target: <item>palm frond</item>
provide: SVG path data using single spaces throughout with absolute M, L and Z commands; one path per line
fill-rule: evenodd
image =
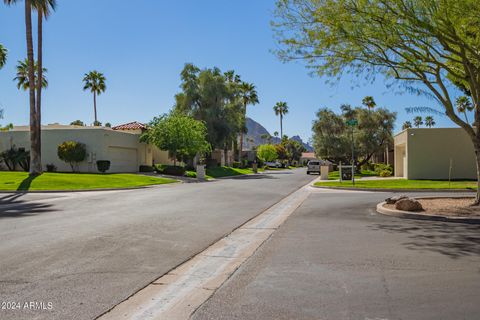
M 428 114 L 432 114 L 440 116 L 444 116 L 445 114 L 445 113 L 433 108 L 429 107 L 406 107 L 405 110 L 408 114 L 419 113 Z

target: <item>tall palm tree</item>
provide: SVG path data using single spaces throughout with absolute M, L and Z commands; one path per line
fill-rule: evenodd
M 457 111 L 464 114 L 466 123 L 469 123 L 467 112 L 468 111 L 470 112 L 474 110 L 474 106 L 472 104 L 470 100 L 467 96 L 461 96 L 456 99 L 456 103 Z
M 7 50 L 1 43 L 0 45 L 0 69 L 6 64 L 7 56 Z
M 31 143 L 30 152 L 30 175 L 35 176 L 41 174 L 42 170 L 40 149 L 41 148 L 38 124 L 37 118 L 38 120 L 36 105 L 35 89 L 34 60 L 33 38 L 32 33 L 32 5 L 34 1 L 41 1 L 39 0 L 25 0 L 25 16 L 26 36 L 27 60 L 33 62 L 28 65 L 29 95 L 30 117 L 30 145 Z M 20 0 L 3 0 L 8 5 L 12 5 Z
M 16 76 L 13 80 L 17 82 L 17 88 L 26 91 L 29 89 L 29 82 L 28 75 L 29 63 L 27 59 L 22 61 L 18 61 L 16 68 Z M 48 70 L 46 68 L 42 68 L 42 88 L 48 88 L 48 81 L 44 74 L 46 74 Z M 39 78 L 38 73 L 37 62 L 34 63 L 35 75 L 35 85 L 37 88 Z
M 56 7 L 56 0 L 33 0 L 32 5 L 37 11 L 37 66 L 34 66 L 36 70 L 36 75 L 39 80 L 35 83 L 36 91 L 36 113 L 37 117 L 36 119 L 37 123 L 38 147 L 37 153 L 41 159 L 41 115 L 42 89 L 45 88 L 43 78 L 43 74 L 44 70 L 47 71 L 43 67 L 43 19 L 47 20 L 51 13 Z
M 273 109 L 275 113 L 275 115 L 280 117 L 280 137 L 283 137 L 283 116 L 287 114 L 288 114 L 288 106 L 286 102 L 277 102 Z
M 409 121 L 405 121 L 402 126 L 402 130 L 406 130 L 407 129 L 412 128 L 412 123 Z
M 423 125 L 423 120 L 421 116 L 416 116 L 414 119 L 414 125 L 417 129 L 418 128 L 422 125 Z
M 279 135 L 278 131 L 275 131 L 274 134 L 275 137 L 278 137 Z
M 83 91 L 89 90 L 93 93 L 94 101 L 94 116 L 95 120 L 94 125 L 98 125 L 97 112 L 96 101 L 96 97 L 102 93 L 106 91 L 106 79 L 103 74 L 95 70 L 85 74 L 83 81 L 84 85 Z
M 242 82 L 239 87 L 239 96 L 242 102 L 243 106 L 243 119 L 242 129 L 240 133 L 240 139 L 239 154 L 238 158 L 241 163 L 244 134 L 246 130 L 245 125 L 246 127 L 246 114 L 248 105 L 254 105 L 259 103 L 258 95 L 256 89 L 255 85 L 250 83 Z
M 376 102 L 375 102 L 373 97 L 371 96 L 367 96 L 362 100 L 362 104 L 367 107 L 368 110 L 370 111 L 374 109 L 376 105 Z
M 434 120 L 432 116 L 426 116 L 425 119 L 425 123 L 426 127 L 430 128 L 434 126 L 435 126 L 436 122 Z

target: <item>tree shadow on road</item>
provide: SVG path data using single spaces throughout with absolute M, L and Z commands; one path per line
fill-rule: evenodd
M 253 175 L 241 175 L 237 176 L 229 177 L 230 179 L 239 180 L 248 180 L 267 179 L 278 179 L 280 178 L 270 176 L 265 174 L 257 174 Z
M 429 222 L 408 220 L 404 219 L 401 223 L 391 223 L 377 224 L 370 227 L 374 230 L 379 231 L 385 231 L 391 233 L 398 233 L 407 234 L 409 241 L 401 244 L 410 250 L 429 251 L 436 252 L 454 259 L 471 256 L 480 257 L 480 225 L 474 225 L 459 223 L 449 223 Z
M 51 204 L 40 203 L 33 201 L 27 201 L 22 199 L 23 194 L 19 193 L 20 194 L 11 194 L 1 197 L 0 198 L 0 219 L 4 218 L 8 218 L 25 217 L 36 215 L 40 213 L 57 211 L 53 209 Z

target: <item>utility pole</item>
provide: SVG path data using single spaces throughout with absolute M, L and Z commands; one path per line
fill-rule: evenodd
M 357 124 L 358 126 L 358 121 L 354 118 L 351 119 L 346 121 L 346 124 L 351 127 L 351 131 L 352 147 L 352 153 L 351 151 L 352 157 L 351 163 L 352 165 L 351 169 L 352 179 L 352 184 L 355 185 L 355 179 L 354 174 L 355 170 L 354 151 L 354 128 Z

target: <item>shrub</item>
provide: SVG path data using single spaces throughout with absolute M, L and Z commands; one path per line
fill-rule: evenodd
M 196 178 L 197 176 L 196 172 L 194 171 L 186 171 L 185 176 L 191 178 Z
M 140 165 L 139 170 L 139 172 L 154 172 L 155 170 L 153 166 L 144 165 Z
M 86 148 L 85 144 L 79 142 L 73 141 L 66 141 L 58 146 L 57 152 L 58 158 L 67 163 L 71 166 L 73 172 L 75 172 L 77 167 L 79 163 L 85 160 L 87 154 L 86 152 Z
M 178 166 L 165 166 L 163 169 L 163 173 L 167 175 L 180 176 L 184 176 L 185 172 L 186 171 L 184 167 Z
M 98 171 L 101 171 L 99 172 L 104 173 L 110 169 L 111 162 L 108 160 L 97 160 L 96 163 Z
M 364 171 L 374 171 L 375 169 L 375 165 L 369 162 L 367 163 L 366 163 L 361 166 L 361 170 Z
M 380 163 L 378 163 L 374 165 L 374 170 L 377 175 L 379 175 L 384 171 L 388 171 L 391 173 L 387 176 L 391 176 L 393 173 L 393 168 L 391 165 Z M 382 173 L 385 174 L 387 173 Z
M 55 172 L 57 171 L 57 167 L 53 164 L 47 164 L 46 167 L 47 172 Z
M 16 149 L 14 145 L 11 148 L 1 153 L 0 152 L 0 157 L 10 171 L 14 171 L 18 164 L 24 171 L 28 172 L 30 165 L 30 153 L 23 148 Z
M 233 162 L 232 165 L 233 168 L 241 168 L 241 163 L 239 162 Z
M 209 168 L 214 168 L 219 167 L 219 162 L 218 164 L 217 160 L 213 159 L 207 159 L 206 162 L 206 167 Z
M 274 160 L 278 158 L 278 155 L 275 146 L 267 144 L 265 145 L 260 145 L 257 150 L 257 157 L 264 162 L 274 161 Z
M 382 177 L 388 177 L 392 176 L 392 172 L 388 170 L 382 170 L 381 172 L 380 170 L 379 176 Z

